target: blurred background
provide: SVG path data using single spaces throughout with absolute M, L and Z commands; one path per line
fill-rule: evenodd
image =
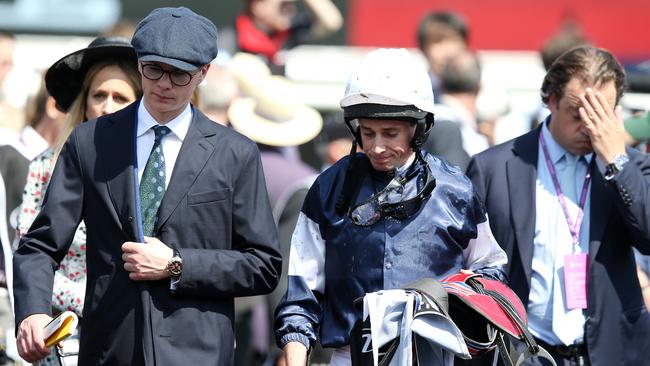
M 417 25 L 428 12 L 439 10 L 452 11 L 464 17 L 470 30 L 468 40 L 469 48 L 478 52 L 482 65 L 482 80 L 484 85 L 506 99 L 510 110 L 525 109 L 538 102 L 537 97 L 544 71 L 539 53 L 545 42 L 563 29 L 572 28 L 581 33 L 589 42 L 612 51 L 627 68 L 631 86 L 623 103 L 633 109 L 646 109 L 650 103 L 644 93 L 650 92 L 650 33 L 645 30 L 646 18 L 650 11 L 650 3 L 643 0 L 620 0 L 615 2 L 600 0 L 551 0 L 543 2 L 528 0 L 495 0 L 487 1 L 465 0 L 332 0 L 344 17 L 343 28 L 326 37 L 285 52 L 286 76 L 299 84 L 306 102 L 323 112 L 335 109 L 342 94 L 345 80 L 350 70 L 365 53 L 367 47 L 408 47 L 417 52 Z M 243 8 L 242 0 L 210 1 L 187 0 L 183 1 L 158 0 L 138 1 L 114 0 L 0 0 L 0 29 L 14 33 L 17 39 L 14 57 L 14 66 L 2 88 L 13 90 L 8 97 L 15 106 L 22 107 L 29 94 L 38 88 L 38 73 L 62 56 L 86 45 L 94 36 L 136 23 L 153 8 L 163 6 L 187 6 L 211 19 L 220 29 L 220 45 L 225 49 L 234 50 L 233 28 L 236 16 Z

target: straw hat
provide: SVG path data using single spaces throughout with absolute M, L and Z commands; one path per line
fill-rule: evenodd
M 233 56 L 228 65 L 229 70 L 238 81 L 241 94 L 246 97 L 256 97 L 260 92 L 260 84 L 271 77 L 271 71 L 264 61 L 259 57 L 249 53 L 239 52 Z
M 321 130 L 323 123 L 321 115 L 314 109 L 302 103 L 296 92 L 294 85 L 284 77 L 276 76 L 270 76 L 266 80 L 258 81 L 256 96 L 240 98 L 234 101 L 229 108 L 228 117 L 234 129 L 259 143 L 272 146 L 293 146 L 305 143 L 316 137 Z

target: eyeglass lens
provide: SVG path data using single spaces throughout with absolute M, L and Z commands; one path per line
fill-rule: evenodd
M 143 75 L 147 78 L 151 80 L 158 80 L 163 77 L 165 73 L 169 74 L 170 79 L 173 84 L 177 86 L 185 86 L 189 84 L 193 76 L 193 75 L 188 72 L 180 70 L 176 70 L 168 71 L 156 65 L 152 64 L 144 64 L 142 68 Z

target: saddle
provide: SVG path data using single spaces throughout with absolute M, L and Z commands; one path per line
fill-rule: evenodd
M 536 357 L 548 360 L 552 365 L 556 365 L 551 355 L 534 340 L 527 327 L 527 316 L 524 306 L 516 294 L 506 285 L 498 281 L 485 278 L 479 274 L 458 273 L 444 278 L 440 282 L 447 292 L 449 299 L 449 315 L 461 331 L 472 357 L 478 357 L 498 347 L 500 356 L 506 366 L 519 366 L 527 359 Z M 505 339 L 505 334 L 517 341 L 524 343 L 525 347 L 524 351 L 519 353 L 512 346 L 509 352 Z
M 528 359 L 535 357 L 547 359 L 553 366 L 557 365 L 548 352 L 538 345 L 528 330 L 525 308 L 514 292 L 504 284 L 498 281 L 485 278 L 479 274 L 458 273 L 447 277 L 440 281 L 430 278 L 422 279 L 403 288 L 406 293 L 415 294 L 414 308 L 402 307 L 404 313 L 411 312 L 413 321 L 407 324 L 402 320 L 401 327 L 410 327 L 409 331 L 414 333 L 413 337 L 404 338 L 404 332 L 387 342 L 383 341 L 375 346 L 378 350 L 379 357 L 373 362 L 372 345 L 376 340 L 371 337 L 372 326 L 368 316 L 357 322 L 352 330 L 351 336 L 352 366 L 380 365 L 400 365 L 404 363 L 394 361 L 396 350 L 405 345 L 400 345 L 400 340 L 411 342 L 414 356 L 411 365 L 431 364 L 431 347 L 423 341 L 422 326 L 434 325 L 435 333 L 440 334 L 441 325 L 446 331 L 446 340 L 433 339 L 434 343 L 438 343 L 438 347 L 446 351 L 434 358 L 444 364 L 449 364 L 449 355 L 465 358 L 478 358 L 497 347 L 505 366 L 518 366 Z M 361 308 L 367 305 L 369 295 L 374 298 L 394 290 L 388 290 L 369 294 L 355 301 L 355 306 Z M 515 347 L 508 347 L 505 337 L 525 344 L 523 352 L 517 351 Z M 424 358 L 420 356 L 423 350 L 429 352 Z M 454 342 L 455 334 L 462 344 Z M 447 318 L 448 325 L 440 318 Z

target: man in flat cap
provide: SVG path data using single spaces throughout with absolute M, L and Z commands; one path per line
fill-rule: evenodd
M 267 294 L 275 288 L 280 274 L 281 258 L 256 145 L 245 137 L 210 120 L 190 104 L 192 93 L 205 76 L 217 51 L 217 28 L 207 19 L 183 7 L 156 9 L 139 23 L 132 40 L 138 57 L 144 93 L 143 98 L 117 113 L 84 123 L 73 132 L 62 150 L 40 213 L 14 255 L 17 338 L 20 355 L 29 362 L 36 362 L 49 352 L 43 341 L 43 328 L 50 319 L 53 273 L 66 252 L 78 223 L 83 219 L 87 227 L 88 284 L 82 322 L 80 365 L 231 365 L 234 346 L 233 327 L 233 297 Z

